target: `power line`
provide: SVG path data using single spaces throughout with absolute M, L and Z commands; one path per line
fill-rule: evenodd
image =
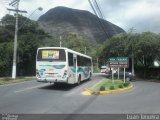
M 91 2 L 92 1 L 88 0 L 92 9 L 97 17 L 98 17 L 98 15 L 95 9 L 94 8 L 94 7 Z
M 94 9 L 95 5 L 94 7 L 92 3 L 90 0 L 88 0 L 91 7 L 93 11 L 97 17 L 99 24 L 102 30 L 105 34 L 108 39 L 109 37 L 109 36 L 100 18 L 95 8 Z
M 98 0 L 92 0 L 93 3 L 95 8 L 96 13 L 98 13 L 97 17 L 98 16 L 100 17 L 98 18 L 102 18 L 100 19 L 105 20 L 105 18 L 100 6 L 97 1 Z M 108 21 L 108 25 L 112 28 L 112 34 L 117 33 L 116 29 L 114 28 L 113 24 Z M 100 21 L 101 23 L 101 25 L 107 34 L 107 35 L 109 39 L 110 35 L 108 35 L 107 31 L 106 31 L 104 22 Z
M 98 4 L 97 0 L 94 0 L 95 6 L 96 7 L 100 17 L 103 19 L 105 19 L 104 15 L 101 9 L 99 4 Z M 108 22 L 113 31 L 113 33 L 117 33 L 117 32 L 113 26 L 113 24 L 109 22 Z
M 98 3 L 96 0 L 94 0 L 95 5 L 98 10 L 97 10 L 99 14 L 99 15 L 103 20 L 104 18 L 104 16 Z

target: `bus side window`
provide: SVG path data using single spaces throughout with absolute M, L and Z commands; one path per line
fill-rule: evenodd
M 68 53 L 68 58 L 69 66 L 73 66 L 74 64 L 73 58 L 73 54 L 72 53 Z
M 74 68 L 76 68 L 76 58 L 74 58 Z

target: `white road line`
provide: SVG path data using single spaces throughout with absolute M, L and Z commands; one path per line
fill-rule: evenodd
M 15 93 L 22 92 L 30 90 L 37 88 L 46 86 L 46 84 L 44 85 L 45 84 L 36 86 L 32 87 L 29 87 L 25 89 L 14 91 Z M 48 85 L 48 84 L 47 83 L 47 85 Z

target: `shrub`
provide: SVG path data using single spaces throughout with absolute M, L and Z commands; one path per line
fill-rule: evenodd
M 4 78 L 5 81 L 8 81 L 13 80 L 9 77 Z
M 129 86 L 130 83 L 126 82 L 124 83 L 123 84 L 124 88 L 125 87 Z
M 93 73 L 100 73 L 100 69 L 98 69 L 98 68 L 94 66 L 93 69 Z
M 101 86 L 100 89 L 100 91 L 105 91 L 105 86 Z
M 117 86 L 120 88 L 123 88 L 123 85 L 121 84 Z
M 25 79 L 25 77 L 24 76 L 20 76 L 20 77 L 17 78 L 19 79 Z
M 111 87 L 108 89 L 113 90 L 116 88 L 114 86 L 109 86 Z
M 156 80 L 160 80 L 160 76 L 158 76 L 157 75 Z

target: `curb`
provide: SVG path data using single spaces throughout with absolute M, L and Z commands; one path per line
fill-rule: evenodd
M 126 91 L 132 88 L 133 88 L 133 84 L 131 84 L 131 85 L 125 88 L 123 88 L 115 90 L 99 91 L 95 92 L 87 88 L 84 89 L 82 93 L 84 95 L 99 95 L 110 94 L 122 92 Z

